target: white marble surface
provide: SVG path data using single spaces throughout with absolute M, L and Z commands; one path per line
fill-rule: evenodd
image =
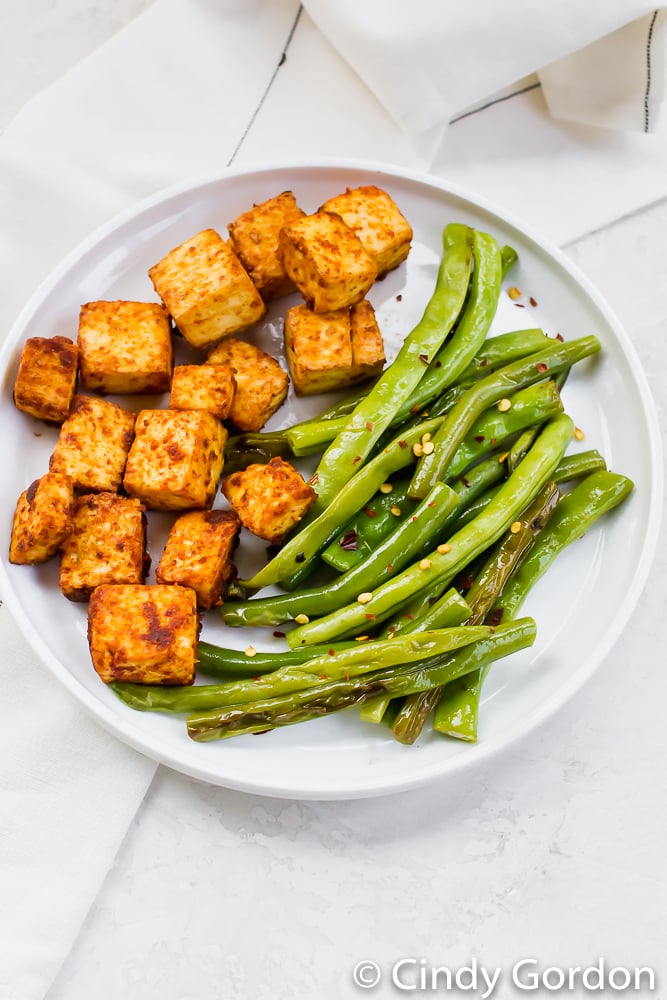
M 667 891 L 663 848 L 667 831 L 665 800 L 667 679 L 661 630 L 667 586 L 667 556 L 660 545 L 649 586 L 630 625 L 602 668 L 577 697 L 545 726 L 482 768 L 411 794 L 365 802 L 299 803 L 255 798 L 208 787 L 161 768 L 74 947 L 47 1000 L 154 1000 L 316 998 L 401 995 L 386 982 L 373 992 L 354 987 L 351 970 L 359 959 L 375 959 L 384 971 L 404 955 L 455 968 L 476 956 L 487 966 L 509 968 L 519 957 L 534 956 L 546 965 L 588 965 L 602 955 L 614 965 L 652 965 L 667 983 L 664 941 Z M 576 242 L 566 250 L 606 295 L 627 326 L 645 364 L 665 427 L 667 386 L 665 263 L 667 259 L 667 204 L 663 203 Z M 110 5 L 72 0 L 5 0 L 1 83 L 0 126 L 36 91 L 146 5 L 145 0 L 128 0 Z

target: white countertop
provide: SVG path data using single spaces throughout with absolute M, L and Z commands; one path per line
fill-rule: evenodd
M 373 959 L 386 971 L 401 957 L 456 969 L 473 959 L 508 971 L 519 958 L 536 957 L 542 966 L 587 966 L 604 957 L 611 965 L 650 966 L 667 976 L 664 945 L 667 890 L 664 865 L 667 676 L 661 630 L 667 587 L 667 555 L 660 545 L 648 586 L 629 627 L 601 668 L 580 693 L 546 725 L 488 763 L 423 790 L 383 799 L 337 803 L 303 803 L 265 799 L 209 787 L 161 767 L 47 1000 L 154 1000 L 316 998 L 401 995 L 387 983 L 368 992 L 354 987 L 351 968 L 361 959 Z M 665 265 L 667 258 L 667 203 L 662 203 L 579 240 L 564 249 L 605 295 L 627 327 L 644 364 L 665 427 L 667 380 Z M 113 5 L 72 0 L 28 4 L 10 0 L 5 5 L 0 88 L 0 128 L 29 97 L 147 5 L 147 0 L 124 0 Z

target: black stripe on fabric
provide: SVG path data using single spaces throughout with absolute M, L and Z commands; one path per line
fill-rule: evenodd
M 451 118 L 449 124 L 454 124 L 464 119 L 477 114 L 497 104 L 502 103 L 520 95 L 541 87 L 541 82 L 536 82 L 520 89 L 503 96 L 494 99 L 477 108 L 471 110 Z
M 227 163 L 227 167 L 231 166 L 256 119 L 271 89 L 280 68 L 285 62 L 287 57 L 287 52 L 291 43 L 303 11 L 303 7 L 300 3 L 297 12 L 279 59 L 275 67 L 270 79 L 233 152 Z
M 651 84 L 651 47 L 652 43 L 654 26 L 658 15 L 658 10 L 655 10 L 652 17 L 649 27 L 646 49 L 646 87 L 644 99 L 644 132 L 648 134 L 650 127 L 650 116 L 649 103 Z

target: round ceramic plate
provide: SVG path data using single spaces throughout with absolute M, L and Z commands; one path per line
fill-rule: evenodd
M 647 384 L 630 340 L 600 296 L 562 254 L 503 213 L 433 178 L 374 164 L 281 165 L 233 171 L 157 195 L 103 228 L 70 255 L 27 305 L 4 345 L 0 366 L 4 376 L 1 406 L 4 458 L 1 537 L 3 593 L 21 629 L 46 666 L 99 722 L 123 741 L 179 771 L 219 785 L 270 795 L 309 798 L 343 798 L 392 792 L 422 784 L 482 760 L 543 721 L 576 690 L 604 658 L 630 616 L 646 578 L 658 531 L 662 471 L 656 419 Z M 252 205 L 290 188 L 307 213 L 347 187 L 371 183 L 387 189 L 411 223 L 416 234 L 409 259 L 370 291 L 390 359 L 421 313 L 434 285 L 444 224 L 457 219 L 488 231 L 520 252 L 510 282 L 523 292 L 518 305 L 504 292 L 491 333 L 536 326 L 569 339 L 594 332 L 602 342 L 603 354 L 576 367 L 564 391 L 565 407 L 587 436 L 570 450 L 598 447 L 611 467 L 632 477 L 637 487 L 629 500 L 564 553 L 531 594 L 523 610 L 537 619 L 538 639 L 533 648 L 495 664 L 485 684 L 478 744 L 470 745 L 425 733 L 413 747 L 398 745 L 384 727 L 362 723 L 355 711 L 265 734 L 205 744 L 190 742 L 181 717 L 136 712 L 121 704 L 93 671 L 86 642 L 86 606 L 68 603 L 59 591 L 57 559 L 40 567 L 10 566 L 6 561 L 13 508 L 20 492 L 45 472 L 58 432 L 14 409 L 12 387 L 21 346 L 28 337 L 63 335 L 76 339 L 79 304 L 93 299 L 155 299 L 146 270 L 184 239 L 209 226 L 226 234 L 226 224 Z M 270 632 L 225 629 L 214 611 L 205 618 L 202 638 L 228 646 L 278 647 Z M 284 313 L 296 298 L 272 304 L 266 319 L 247 336 L 283 362 L 282 325 Z M 326 398 L 297 401 L 291 396 L 267 427 L 280 428 L 325 405 Z M 169 518 L 149 514 L 149 548 L 155 564 L 159 558 Z M 167 400 L 123 398 L 124 407 L 165 406 Z

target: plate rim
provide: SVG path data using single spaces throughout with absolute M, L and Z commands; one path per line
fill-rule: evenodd
M 240 780 L 212 773 L 210 768 L 191 765 L 158 744 L 162 741 L 138 729 L 131 718 L 121 719 L 109 707 L 98 701 L 70 673 L 35 630 L 13 588 L 3 556 L 0 560 L 0 578 L 5 603 L 22 634 L 38 658 L 74 698 L 107 732 L 140 753 L 183 774 L 212 785 L 263 796 L 304 800 L 341 800 L 397 794 L 462 772 L 513 746 L 553 716 L 582 688 L 603 662 L 624 631 L 645 586 L 657 548 L 656 542 L 661 528 L 664 472 L 662 443 L 656 406 L 648 380 L 634 343 L 612 307 L 590 279 L 557 245 L 537 232 L 510 211 L 471 190 L 430 173 L 378 160 L 343 158 L 302 158 L 294 160 L 255 161 L 193 176 L 163 188 L 125 207 L 77 243 L 36 287 L 13 322 L 0 349 L 0 372 L 4 377 L 20 337 L 36 310 L 74 265 L 105 238 L 145 212 L 169 200 L 234 177 L 278 171 L 341 170 L 366 172 L 416 183 L 466 201 L 516 229 L 561 266 L 598 309 L 617 338 L 641 394 L 648 435 L 650 490 L 643 544 L 629 586 L 609 628 L 584 663 L 532 711 L 528 721 L 468 747 L 466 752 L 422 766 L 420 773 L 397 780 L 384 778 L 344 788 L 304 789 L 285 783 Z

